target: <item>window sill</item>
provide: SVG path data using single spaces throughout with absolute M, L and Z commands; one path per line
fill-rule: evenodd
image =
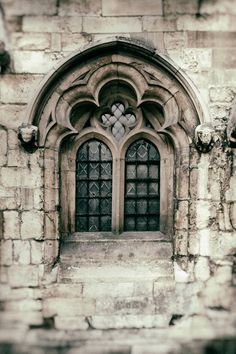
M 72 234 L 71 234 L 65 239 L 68 241 L 94 241 L 99 242 L 99 241 L 103 242 L 116 241 L 122 241 L 126 242 L 127 240 L 136 242 L 140 241 L 153 242 L 153 241 L 160 242 L 171 242 L 171 237 L 159 231 L 148 231 L 144 232 L 136 231 L 138 232 L 133 231 L 135 232 L 124 232 L 120 234 L 115 234 L 111 232 L 76 232 Z

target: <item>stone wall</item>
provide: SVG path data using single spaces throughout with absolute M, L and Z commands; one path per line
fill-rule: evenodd
M 176 305 L 171 309 L 172 323 L 176 318 L 175 332 L 171 331 L 170 347 L 187 336 L 194 339 L 210 339 L 220 336 L 233 336 L 235 332 L 235 309 L 236 197 L 236 150 L 230 147 L 226 140 L 225 131 L 236 93 L 236 6 L 232 0 L 200 1 L 181 0 L 177 1 L 167 0 L 85 0 L 2 0 L 0 10 L 0 39 L 4 40 L 11 57 L 11 65 L 5 73 L 0 75 L 0 271 L 0 338 L 2 342 L 15 342 L 37 328 L 52 327 L 59 331 L 67 329 L 76 330 L 112 328 L 137 327 L 166 327 L 166 322 L 149 316 L 153 303 L 149 306 L 145 300 L 149 293 L 163 304 L 164 313 L 167 306 L 164 300 L 165 296 Z M 55 286 L 59 251 L 58 210 L 50 208 L 56 200 L 45 200 L 45 189 L 55 183 L 54 187 L 57 191 L 57 169 L 51 156 L 41 148 L 32 154 L 27 153 L 19 144 L 17 127 L 26 122 L 27 108 L 45 75 L 54 70 L 60 60 L 94 42 L 107 39 L 112 36 L 121 36 L 146 43 L 171 59 L 192 81 L 199 91 L 216 131 L 217 141 L 210 153 L 199 153 L 192 140 L 190 144 L 190 161 L 186 173 L 190 181 L 189 198 L 175 202 L 175 230 L 173 244 L 174 289 L 168 278 L 161 283 L 147 283 L 143 293 L 135 286 L 135 282 L 99 286 L 75 284 Z M 111 323 L 103 325 L 103 319 L 96 317 L 89 323 L 89 316 L 98 314 L 96 306 L 107 310 Z M 123 353 L 147 353 L 143 344 L 128 344 Z M 114 302 L 105 306 L 111 289 L 115 289 L 116 309 L 120 306 L 121 312 L 114 310 Z M 136 308 L 143 317 L 142 324 L 138 325 L 137 311 L 130 311 L 132 301 L 136 301 Z M 45 179 L 45 166 L 56 171 L 50 180 Z M 122 313 L 122 305 L 131 317 L 114 317 Z M 179 157 L 177 168 L 187 168 Z M 99 293 L 99 301 L 95 303 L 93 297 L 95 291 Z M 29 334 L 28 343 L 33 342 L 33 336 Z M 157 350 L 153 343 L 153 353 Z

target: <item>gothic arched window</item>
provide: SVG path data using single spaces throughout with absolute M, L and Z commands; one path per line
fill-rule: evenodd
M 76 161 L 76 231 L 111 231 L 112 199 L 112 159 L 110 150 L 105 144 L 97 140 L 90 140 L 86 142 L 78 149 Z
M 160 202 L 160 156 L 158 150 L 154 145 L 143 139 L 139 139 L 132 144 L 128 149 L 126 153 L 125 164 L 125 195 L 124 218 L 124 229 L 127 231 L 150 231 L 159 230 Z

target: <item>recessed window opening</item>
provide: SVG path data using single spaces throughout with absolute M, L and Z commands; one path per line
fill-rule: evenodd
M 93 139 L 86 142 L 78 149 L 76 161 L 76 231 L 88 232 L 107 231 L 111 231 L 112 207 L 112 156 L 108 147 L 102 142 Z
M 127 150 L 125 161 L 125 186 L 124 227 L 125 231 L 150 231 L 159 230 L 160 208 L 160 156 L 157 148 L 146 140 L 141 139 L 134 142 Z

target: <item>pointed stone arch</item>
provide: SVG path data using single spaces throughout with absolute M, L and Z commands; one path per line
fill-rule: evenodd
M 44 201 L 45 223 L 45 238 L 56 243 L 48 257 L 48 264 L 53 264 L 57 254 L 56 250 L 61 235 L 66 235 L 75 231 L 73 223 L 75 212 L 73 194 L 75 170 L 75 154 L 81 144 L 89 138 L 99 138 L 107 144 L 112 152 L 115 160 L 120 159 L 117 171 L 123 168 L 123 157 L 129 144 L 138 137 L 144 137 L 157 144 L 160 151 L 162 162 L 168 167 L 162 177 L 165 182 L 162 199 L 164 213 L 161 219 L 161 231 L 167 234 L 170 239 L 174 238 L 176 218 L 174 214 L 174 201 L 186 201 L 188 214 L 190 182 L 189 176 L 190 156 L 189 151 L 196 126 L 209 120 L 208 112 L 196 88 L 184 72 L 167 57 L 158 53 L 153 49 L 141 43 L 123 38 L 117 38 L 91 45 L 63 60 L 46 76 L 28 109 L 27 115 L 28 123 L 37 126 L 39 130 L 39 148 L 43 150 L 44 158 Z M 137 122 L 136 126 L 126 130 L 124 136 L 118 144 L 114 144 L 114 137 L 109 129 L 104 129 L 99 119 L 103 111 L 115 97 L 122 97 L 124 105 L 136 112 Z M 122 192 L 115 192 L 115 198 L 120 206 L 116 209 L 117 215 L 113 224 L 118 224 L 123 212 L 122 201 Z M 118 178 L 118 186 L 122 181 L 122 173 Z M 185 230 L 189 227 L 184 225 Z

